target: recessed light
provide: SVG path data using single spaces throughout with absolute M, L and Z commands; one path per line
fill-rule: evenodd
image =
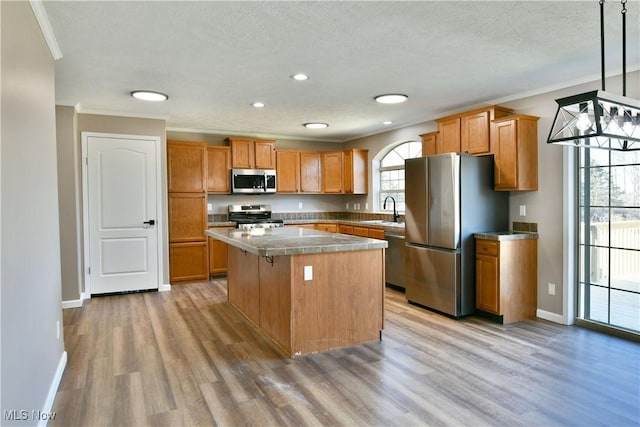
M 165 101 L 169 99 L 168 95 L 159 92 L 151 91 L 147 91 L 141 90 L 139 91 L 132 91 L 131 96 L 138 99 L 148 101 L 156 101 L 154 102 Z
M 311 122 L 307 123 L 304 123 L 303 126 L 307 128 L 314 129 L 318 129 L 327 128 L 329 125 L 327 123 L 317 122 Z
M 255 102 L 251 104 L 253 107 L 258 108 L 262 108 L 266 105 L 262 102 Z
M 407 100 L 409 96 L 402 94 L 382 94 L 384 95 L 379 95 L 375 97 L 374 98 L 375 101 L 379 103 L 388 104 L 394 104 L 403 102 Z
M 289 77 L 297 81 L 304 81 L 309 79 L 309 76 L 303 73 L 297 73 L 292 75 Z
M 382 124 L 385 125 L 391 125 L 392 123 L 392 121 L 383 121 Z

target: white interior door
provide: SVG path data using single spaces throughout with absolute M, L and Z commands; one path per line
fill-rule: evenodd
M 95 294 L 152 289 L 158 289 L 158 218 L 156 146 L 158 140 L 114 135 L 97 136 L 90 135 L 86 137 L 87 164 L 86 169 L 89 245 L 89 267 L 90 293 Z

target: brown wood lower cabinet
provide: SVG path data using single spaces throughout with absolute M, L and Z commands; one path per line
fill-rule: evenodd
M 504 240 L 500 241 L 480 239 L 476 239 L 476 308 L 480 311 L 495 316 L 504 323 L 508 323 L 520 320 L 536 318 L 537 304 L 537 239 Z
M 217 275 L 226 274 L 228 265 L 227 262 L 228 246 L 225 242 L 209 237 L 208 240 L 209 264 L 209 275 Z M 213 227 L 220 229 L 228 229 L 234 227 Z
M 170 275 L 170 282 L 173 284 L 177 282 L 208 280 L 208 250 L 206 241 L 201 242 L 173 243 L 169 243 Z

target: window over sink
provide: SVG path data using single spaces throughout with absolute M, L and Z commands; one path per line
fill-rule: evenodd
M 380 189 L 378 197 L 378 209 L 382 212 L 393 212 L 393 204 L 387 202 L 386 209 L 383 208 L 385 198 L 390 195 L 396 200 L 397 210 L 404 213 L 405 207 L 404 191 L 405 187 L 404 160 L 409 158 L 422 157 L 422 143 L 417 141 L 409 141 L 391 146 L 380 162 L 379 175 Z

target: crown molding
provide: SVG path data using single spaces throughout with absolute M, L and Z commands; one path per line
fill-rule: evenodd
M 42 0 L 29 0 L 30 5 L 35 16 L 54 61 L 60 60 L 63 56 L 62 52 L 59 46 L 47 15 Z

